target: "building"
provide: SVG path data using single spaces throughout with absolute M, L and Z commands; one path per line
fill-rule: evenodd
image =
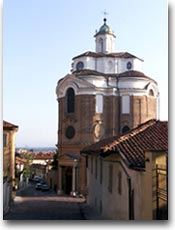
M 32 164 L 36 164 L 47 165 L 47 164 L 52 162 L 53 160 L 53 159 L 55 152 L 48 152 L 42 153 L 44 152 L 41 152 L 37 153 L 32 153 L 33 157 Z
M 15 135 L 18 130 L 18 126 L 10 123 L 6 121 L 3 121 L 3 210 L 5 214 L 8 210 L 10 203 L 12 199 L 12 189 L 14 188 L 15 184 Z
M 127 52 L 115 52 L 115 35 L 107 24 L 107 20 L 105 18 L 103 24 L 94 36 L 95 38 L 95 52 L 88 51 L 73 58 L 72 68 L 71 73 L 67 75 L 58 81 L 56 89 L 58 104 L 58 142 L 57 144 L 59 157 L 58 174 L 58 193 L 76 194 L 77 193 L 86 195 L 86 163 L 84 158 L 80 155 L 80 151 L 86 146 L 105 138 L 122 134 L 142 123 L 148 120 L 157 118 L 157 110 L 159 94 L 157 84 L 153 79 L 145 75 L 142 71 L 143 60 Z
M 52 166 L 52 163 L 54 159 L 55 152 L 40 152 L 38 153 L 32 153 L 32 162 L 30 166 L 30 174 L 31 179 L 35 179 L 35 177 L 40 178 L 42 178 L 45 182 L 48 178 L 47 177 L 49 170 L 51 170 Z
M 101 214 L 104 219 L 129 220 L 132 219 L 141 220 L 164 219 L 168 219 L 168 199 L 167 195 L 168 177 L 167 166 L 168 140 L 168 123 L 157 120 L 150 120 L 129 131 L 129 132 L 118 137 L 113 137 L 105 139 L 83 149 L 81 152 L 86 158 L 87 164 L 87 178 L 88 184 L 87 203 L 96 209 Z
M 26 159 L 22 158 L 18 155 L 16 155 L 15 160 L 15 189 L 19 189 L 19 188 L 23 187 L 23 172 L 24 172 L 27 161 Z

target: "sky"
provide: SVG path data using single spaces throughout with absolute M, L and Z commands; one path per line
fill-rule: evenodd
M 55 91 L 58 80 L 70 72 L 71 68 L 72 58 L 86 51 L 95 51 L 95 41 L 93 36 L 103 23 L 103 13 L 105 9 L 108 13 L 107 18 L 107 23 L 114 32 L 116 36 L 115 52 L 128 52 L 144 60 L 143 71 L 146 75 L 157 81 L 160 94 L 160 120 L 168 120 L 168 5 L 166 0 L 90 0 L 86 1 L 80 0 L 32 0 L 28 1 L 20 0 L 6 0 L 3 4 L 3 119 L 19 126 L 19 130 L 16 135 L 16 147 L 41 147 L 50 146 L 54 147 L 57 142 L 58 116 L 58 105 Z

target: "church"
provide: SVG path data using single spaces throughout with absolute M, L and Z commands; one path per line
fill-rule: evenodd
M 105 17 L 101 26 L 94 36 L 95 40 L 95 51 L 87 51 L 74 57 L 73 56 L 72 71 L 58 81 L 56 91 L 58 106 L 58 140 L 57 144 L 58 152 L 58 183 L 57 194 L 66 194 L 74 196 L 81 195 L 87 196 L 87 181 L 86 172 L 87 162 L 85 157 L 81 156 L 80 151 L 86 147 L 103 139 L 114 136 L 119 136 L 125 133 L 143 123 L 151 119 L 157 119 L 159 94 L 157 82 L 150 77 L 145 75 L 142 70 L 143 60 L 136 56 L 127 52 L 115 52 L 115 43 L 116 37 L 107 22 Z

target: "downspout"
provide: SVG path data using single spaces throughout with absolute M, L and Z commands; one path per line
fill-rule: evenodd
M 134 213 L 132 209 L 132 191 L 131 182 L 131 178 L 121 162 L 117 160 L 113 160 L 115 161 L 107 161 L 110 162 L 115 162 L 120 164 L 124 172 L 127 177 L 128 193 L 128 219 L 130 220 L 134 220 Z

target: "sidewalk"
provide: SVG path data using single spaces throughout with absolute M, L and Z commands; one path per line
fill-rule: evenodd
M 80 210 L 80 211 L 85 220 L 104 220 L 100 214 L 101 213 L 99 213 L 93 208 L 86 203 L 81 203 L 79 204 Z

